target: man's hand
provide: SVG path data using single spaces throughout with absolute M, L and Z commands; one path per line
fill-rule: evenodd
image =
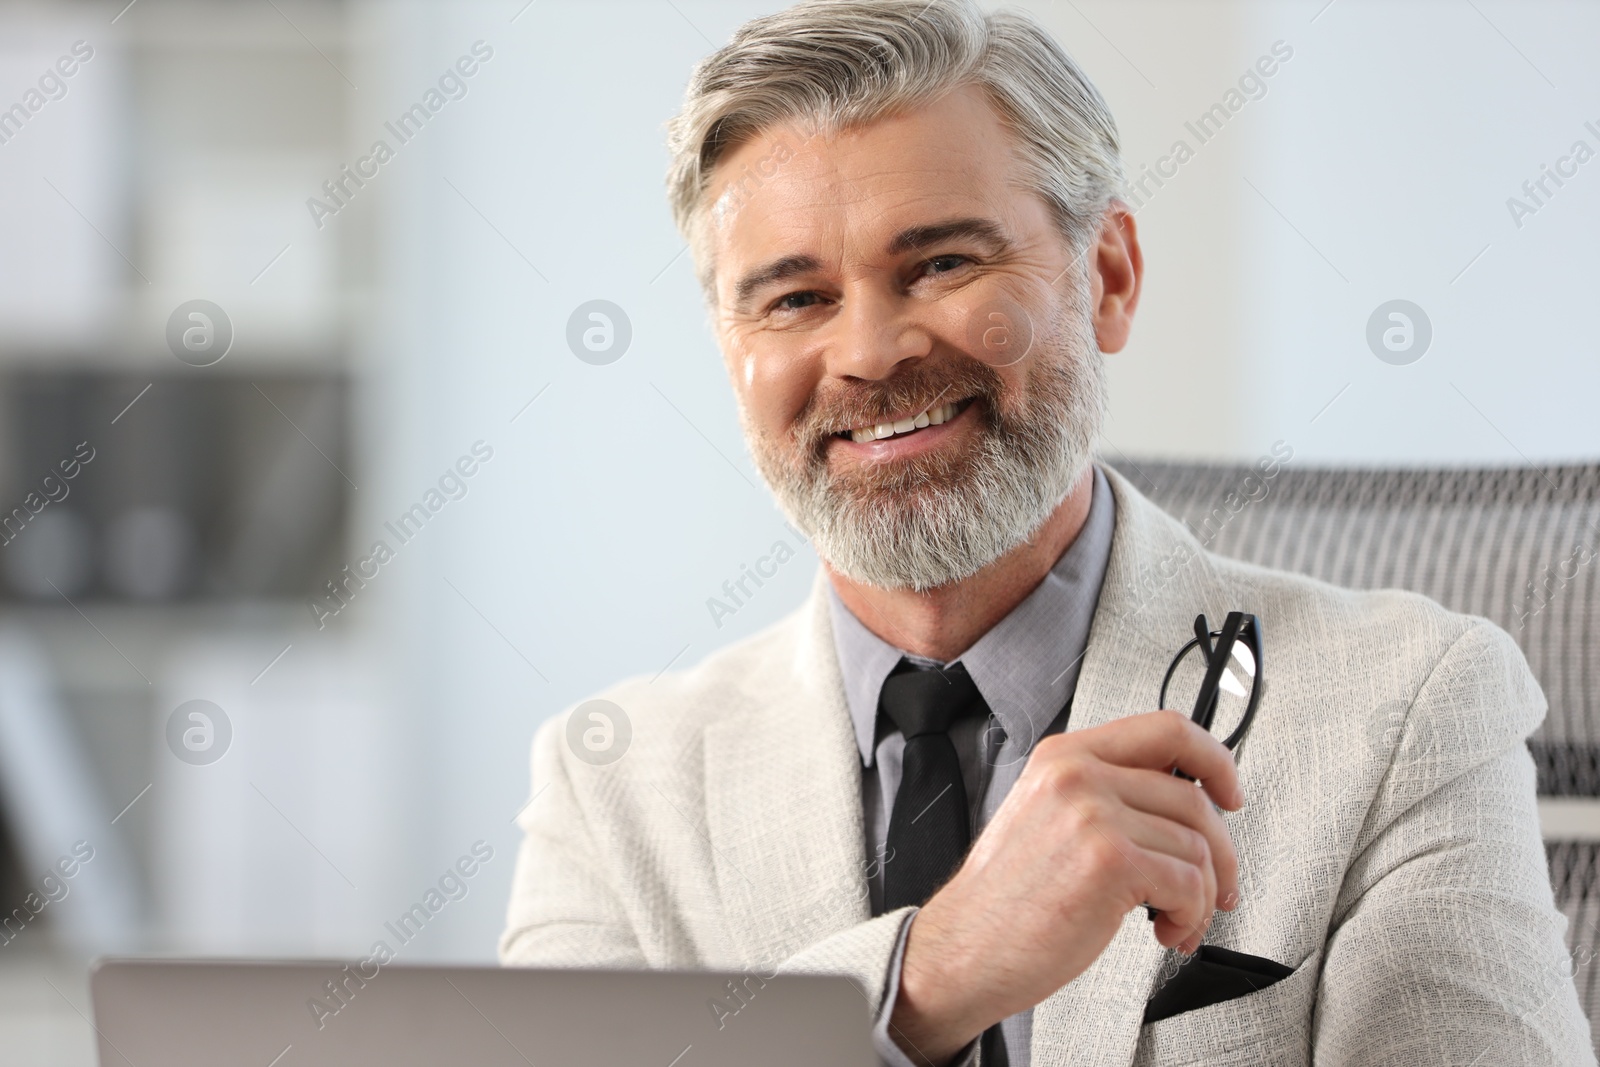
M 1244 802 L 1231 753 L 1216 739 L 1177 711 L 1133 715 L 1095 728 L 1047 737 L 1036 746 L 1023 773 L 956 873 L 923 907 L 910 927 L 892 1022 L 897 1041 L 914 1060 L 942 1064 L 990 1025 L 1038 1003 L 1086 970 L 1107 946 L 1131 909 L 1147 903 L 1160 910 L 1152 931 L 1161 945 L 1195 952 L 1218 905 L 1231 911 L 1238 899 L 1237 856 L 1216 807 L 1238 810 Z M 1171 775 L 1174 766 L 1197 781 Z

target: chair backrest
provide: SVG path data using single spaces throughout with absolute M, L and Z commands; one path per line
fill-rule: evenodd
M 1600 464 L 1480 469 L 1320 469 L 1268 463 L 1264 467 L 1192 464 L 1123 459 L 1110 464 L 1165 510 L 1186 523 L 1206 547 L 1222 555 L 1305 574 L 1349 588 L 1404 588 L 1427 595 L 1450 609 L 1484 616 L 1504 628 L 1520 645 L 1550 704 L 1547 719 L 1529 742 L 1542 796 L 1600 798 Z M 1600 840 L 1545 841 L 1557 906 L 1566 914 L 1574 977 L 1596 1041 L 1600 1040 Z
M 1427 595 L 1450 609 L 1485 616 L 1506 630 L 1519 643 L 1549 701 L 1549 714 L 1530 744 L 1538 768 L 1540 794 L 1600 797 L 1600 464 L 1531 468 L 1426 470 L 1298 469 L 1280 463 L 1271 478 L 1253 467 L 1123 460 L 1112 464 L 1155 502 L 1187 524 L 1207 548 L 1220 554 L 1308 575 L 1351 588 L 1403 588 Z

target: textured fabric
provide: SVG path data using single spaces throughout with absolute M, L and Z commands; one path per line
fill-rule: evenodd
M 1115 520 L 1115 501 L 1106 475 L 1096 465 L 1090 507 L 1082 528 L 1042 582 L 1020 603 L 958 658 L 973 676 L 993 715 L 993 723 L 959 722 L 950 732 L 963 766 L 963 780 L 972 809 L 972 836 L 981 832 L 1009 792 L 1039 738 L 1063 730 L 1111 549 Z M 903 651 L 877 637 L 844 606 L 831 584 L 826 586 L 837 658 L 861 757 L 869 896 L 874 916 L 884 911 L 882 884 L 887 865 L 886 827 L 900 778 L 903 739 L 897 730 L 885 729 L 876 713 L 879 689 Z M 1014 1014 L 1000 1024 L 1010 1067 L 1029 1067 L 1032 1009 Z M 913 1067 L 889 1036 L 887 1010 L 873 1029 L 880 1056 L 893 1067 Z M 889 964 L 898 975 L 899 953 Z
M 1569 922 L 1570 971 L 1576 984 L 1580 1003 L 1591 1022 L 1600 1017 L 1600 913 L 1600 843 L 1589 841 L 1547 841 L 1545 847 L 1557 905 Z
M 1271 671 L 1256 722 L 1238 754 L 1246 807 L 1223 816 L 1241 855 L 1241 905 L 1213 922 L 1207 942 L 1293 966 L 1294 974 L 1257 993 L 1142 1026 L 1144 1006 L 1175 957 L 1155 943 L 1142 909 L 1134 909 L 1094 964 L 1034 1009 L 1030 1062 L 1037 1067 L 1248 1063 L 1354 1065 L 1594 1063 L 1539 837 L 1533 763 L 1523 742 L 1541 724 L 1546 702 L 1513 639 L 1485 619 L 1452 613 L 1424 597 L 1395 590 L 1353 591 L 1207 554 L 1191 533 L 1112 473 L 1117 514 L 1112 549 L 1073 699 L 1069 732 L 1152 709 L 1161 675 L 1196 614 L 1251 609 L 1263 619 Z M 787 619 L 683 672 L 622 682 L 603 693 L 631 717 L 632 747 L 615 763 L 593 767 L 566 745 L 564 716 L 541 726 L 533 745 L 533 797 L 518 819 L 524 831 L 500 955 L 509 965 L 760 968 L 848 974 L 860 984 L 869 1018 L 882 1002 L 907 909 L 870 917 L 862 848 L 861 759 L 845 702 L 821 577 L 805 605 Z

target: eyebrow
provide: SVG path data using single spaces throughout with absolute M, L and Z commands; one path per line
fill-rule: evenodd
M 1009 248 L 1010 244 L 998 224 L 988 219 L 977 217 L 963 217 L 910 228 L 899 232 L 891 241 L 888 248 L 889 254 L 900 254 L 913 249 L 957 239 L 975 240 L 987 244 L 996 252 Z
M 766 287 L 777 284 L 790 278 L 819 270 L 821 266 L 821 261 L 812 255 L 796 254 L 781 258 L 747 273 L 736 284 L 734 293 L 736 305 L 742 305 L 756 292 Z
M 991 220 L 979 217 L 963 217 L 907 228 L 894 235 L 886 247 L 889 255 L 900 255 L 908 251 L 957 239 L 973 240 L 988 245 L 994 254 L 1010 249 L 1011 244 L 998 224 Z M 735 305 L 742 305 L 758 291 L 794 277 L 820 270 L 822 265 L 817 257 L 805 254 L 796 254 L 783 257 L 753 270 L 739 279 L 734 288 Z

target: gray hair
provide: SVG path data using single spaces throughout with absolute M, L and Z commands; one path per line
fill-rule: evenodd
M 806 0 L 786 10 L 745 23 L 730 41 L 694 69 L 680 114 L 669 123 L 669 198 L 676 224 L 693 251 L 701 284 L 710 293 L 713 268 L 708 256 L 705 193 L 717 163 L 727 152 L 774 125 L 798 121 L 823 134 L 845 130 L 934 100 L 967 84 L 981 85 L 1015 137 L 1030 184 L 1045 203 L 1075 253 L 1094 235 L 1109 201 L 1121 195 L 1124 180 L 1116 125 L 1104 99 L 1076 63 L 1032 17 L 1016 12 L 983 13 L 971 0 Z M 760 182 L 763 174 L 752 172 L 739 180 Z

